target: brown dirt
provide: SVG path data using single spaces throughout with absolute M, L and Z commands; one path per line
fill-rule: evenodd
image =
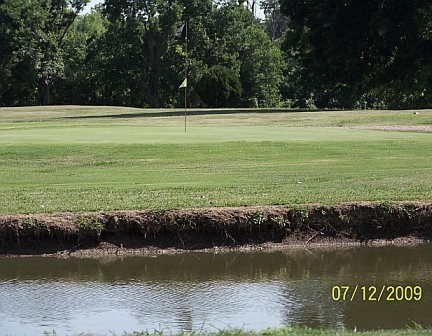
M 416 132 L 431 133 L 432 131 L 432 126 L 426 125 L 371 125 L 367 126 L 354 126 L 351 128 L 362 129 L 373 130 L 394 131 L 412 132 Z
M 317 245 L 401 244 L 411 244 L 430 241 L 432 237 L 432 203 L 353 203 L 329 207 L 314 205 L 304 209 L 295 209 L 279 206 L 261 207 L 188 209 L 164 211 L 125 211 L 93 213 L 66 213 L 23 215 L 0 215 L 0 255 L 57 255 L 61 256 L 78 255 L 116 255 L 170 253 L 199 250 L 204 251 L 249 250 Z

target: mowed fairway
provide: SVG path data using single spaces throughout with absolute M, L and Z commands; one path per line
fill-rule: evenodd
M 262 205 L 303 205 L 311 203 L 333 204 L 341 202 L 372 201 L 432 201 L 432 111 L 369 111 L 303 112 L 216 110 L 194 110 L 188 120 L 188 131 L 184 134 L 182 110 L 147 110 L 126 108 L 57 106 L 59 107 L 0 108 L 0 213 L 32 213 L 62 211 L 88 211 L 134 209 L 163 209 L 199 207 Z

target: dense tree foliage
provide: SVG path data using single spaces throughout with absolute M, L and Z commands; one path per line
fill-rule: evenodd
M 216 65 L 208 69 L 208 70 L 199 81 L 197 85 L 198 92 L 208 107 L 237 107 L 239 103 L 242 92 L 242 87 L 238 75 L 232 70 L 224 66 Z
M 51 104 L 51 88 L 53 81 L 62 76 L 64 68 L 64 61 L 62 55 L 62 50 L 64 39 L 75 19 L 89 0 L 4 0 L 0 5 L 0 30 L 5 43 L 1 51 L 2 67 L 5 72 L 5 77 L 1 77 L 0 94 L 3 102 L 11 104 L 30 104 L 38 101 L 43 104 Z
M 28 24 L 32 22 L 31 17 L 31 4 L 23 0 L 5 0 L 0 3 L 0 99 L 2 105 L 32 104 L 36 103 L 37 86 L 36 73 L 36 61 L 31 51 L 32 47 L 31 29 Z
M 188 76 L 188 102 L 190 106 L 221 106 L 266 107 L 293 106 L 327 108 L 407 108 L 432 107 L 432 6 L 428 0 L 325 0 L 321 1 L 297 0 L 261 0 L 265 17 L 262 21 L 256 18 L 245 1 L 231 0 L 106 0 L 92 13 L 79 15 L 89 0 L 0 0 L 0 106 L 55 104 L 114 105 L 145 107 L 183 107 L 183 92 L 178 85 Z M 188 56 L 185 64 L 186 41 L 175 41 L 172 33 L 186 21 L 188 22 Z
M 282 12 L 289 17 L 289 28 L 285 44 L 285 48 L 292 68 L 293 84 L 291 94 L 300 102 L 312 101 L 319 107 L 349 107 L 358 106 L 403 108 L 410 107 L 430 107 L 432 102 L 431 81 L 431 70 L 432 42 L 431 38 L 432 6 L 429 0 L 400 1 L 396 0 L 325 0 L 321 1 L 281 0 Z
M 227 72 L 239 78 L 244 89 L 240 100 L 235 101 L 238 106 L 277 106 L 280 98 L 279 85 L 282 80 L 283 57 L 281 51 L 270 39 L 259 20 L 255 18 L 248 8 L 237 1 L 221 1 L 216 4 L 210 0 L 147 0 L 139 1 L 107 0 L 94 12 L 81 17 L 76 15 L 88 1 L 68 0 L 6 0 L 0 7 L 1 56 L 0 105 L 53 104 L 96 104 L 157 107 L 161 106 L 174 107 L 183 105 L 183 97 L 178 87 L 185 76 L 185 43 L 174 41 L 173 34 L 174 30 L 187 20 L 189 24 L 188 53 L 188 88 L 191 106 L 206 105 L 208 101 L 203 92 L 199 95 L 196 86 L 203 76 L 209 74 L 208 70 L 217 65 L 226 67 Z
M 191 31 L 192 57 L 206 67 L 195 70 L 199 73 L 204 74 L 207 68 L 217 65 L 222 65 L 232 70 L 239 76 L 243 91 L 239 104 L 244 107 L 256 107 L 277 106 L 280 100 L 279 86 L 282 80 L 283 59 L 281 51 L 276 44 L 271 42 L 263 27 L 253 14 L 236 2 L 227 2 L 222 6 L 216 7 L 207 15 L 201 18 L 199 22 L 195 19 L 191 21 Z
M 270 37 L 272 41 L 279 39 L 283 37 L 288 27 L 288 21 L 289 23 L 288 17 L 281 13 L 280 4 L 279 0 L 262 0 L 260 3 L 264 13 L 265 17 L 265 28 Z
M 63 58 L 68 61 L 64 63 L 64 75 L 56 80 L 53 86 L 53 94 L 56 98 L 56 103 L 63 104 L 92 104 L 98 101 L 100 94 L 102 85 L 98 85 L 97 81 L 94 79 L 96 71 L 95 55 L 100 54 L 93 45 L 106 33 L 108 21 L 98 12 L 95 12 L 82 16 L 77 17 L 65 39 L 62 51 Z

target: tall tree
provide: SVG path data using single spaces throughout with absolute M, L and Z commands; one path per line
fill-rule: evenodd
M 41 101 L 43 105 L 47 105 L 51 104 L 51 85 L 55 77 L 62 74 L 64 65 L 61 53 L 62 45 L 66 34 L 76 18 L 90 0 L 40 0 L 40 13 L 39 20 L 33 28 L 35 45 L 35 50 L 38 63 L 38 72 Z
M 182 100 L 178 88 L 184 76 L 184 53 L 183 44 L 174 41 L 173 33 L 187 18 L 190 22 L 190 28 L 213 8 L 210 0 L 173 0 L 167 1 L 155 0 L 135 1 L 106 0 L 103 13 L 109 22 L 108 29 L 103 38 L 89 48 L 88 63 L 95 65 L 95 86 L 101 90 L 100 98 L 106 103 L 120 105 L 157 107 L 162 106 L 178 106 Z M 195 74 L 197 61 L 193 57 L 190 61 L 191 73 Z
M 98 10 L 91 13 L 78 16 L 66 34 L 63 42 L 62 51 L 62 55 L 64 60 L 64 68 L 62 77 L 57 77 L 53 83 L 53 94 L 56 98 L 56 103 L 61 104 L 78 104 L 83 105 L 101 103 L 96 98 L 99 93 L 99 87 L 94 83 L 93 78 L 97 64 L 91 63 L 89 55 L 94 51 L 94 44 L 103 37 L 107 29 L 107 21 Z
M 125 51 L 113 56 L 121 62 L 120 66 L 127 64 L 134 73 L 130 74 L 139 81 L 141 87 L 146 94 L 145 101 L 152 107 L 160 107 L 160 81 L 163 58 L 167 52 L 172 35 L 176 25 L 180 20 L 183 8 L 178 1 L 174 0 L 165 1 L 159 0 L 131 1 L 127 2 L 120 0 L 107 0 L 105 4 L 105 13 L 111 24 L 106 35 L 118 43 Z M 124 72 L 129 72 L 125 68 Z
M 299 78 L 297 98 L 304 101 L 312 97 L 318 107 L 352 107 L 361 103 L 376 104 L 380 102 L 391 107 L 426 107 L 431 105 L 430 81 L 419 74 L 425 71 L 430 74 L 430 66 L 428 61 L 432 56 L 432 45 L 427 27 L 430 22 L 431 6 L 428 0 L 403 1 L 397 0 L 384 1 L 380 0 L 325 0 L 316 2 L 299 0 L 281 0 L 282 12 L 289 17 L 289 28 L 285 45 L 285 49 L 291 58 L 291 63 L 296 64 L 294 77 Z M 427 92 L 421 91 L 422 86 Z
M 10 17 L 6 11 L 5 3 L 0 3 L 0 101 L 3 101 L 2 97 L 5 91 L 7 91 L 8 87 L 7 81 L 10 77 L 10 59 L 12 55 L 11 50 L 11 38 L 9 32 L 8 21 L 10 21 Z
M 35 66 L 35 62 L 32 51 L 33 41 L 31 37 L 32 31 L 28 23 L 34 21 L 33 17 L 37 16 L 37 11 L 32 10 L 34 4 L 25 0 L 5 0 L 0 3 L 0 105 L 23 105 L 34 104 L 36 90 L 34 82 L 36 77 Z
M 0 52 L 2 57 L 2 68 L 8 81 L 6 86 L 2 85 L 0 89 L 3 93 L 3 99 L 10 104 L 21 104 L 34 103 L 34 95 L 38 92 L 40 96 L 40 102 L 44 104 L 51 104 L 51 85 L 54 78 L 62 73 L 62 43 L 70 26 L 89 0 L 4 0 L 0 5 L 0 28 L 3 41 Z
M 280 0 L 263 0 L 260 2 L 260 6 L 263 10 L 265 16 L 265 20 L 264 22 L 266 30 L 270 37 L 272 41 L 274 41 L 283 37 L 287 29 L 288 25 L 288 17 L 281 13 L 280 6 Z
M 271 41 L 260 22 L 243 4 L 236 1 L 224 1 L 198 23 L 193 25 L 191 36 L 192 56 L 196 59 L 201 59 L 207 68 L 216 65 L 222 65 L 232 70 L 239 76 L 243 89 L 241 100 L 241 105 L 247 107 L 264 107 L 277 106 L 279 102 L 279 88 L 282 78 L 283 58 L 277 45 Z

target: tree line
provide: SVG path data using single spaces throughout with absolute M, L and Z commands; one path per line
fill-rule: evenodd
M 228 0 L 106 0 L 88 15 L 81 13 L 90 0 L 0 0 L 0 106 L 43 105 L 55 104 L 106 105 L 145 107 L 183 107 L 183 89 L 178 88 L 188 73 L 188 105 L 195 107 L 292 107 L 323 108 L 430 108 L 432 104 L 432 6 L 429 0 L 327 0 L 317 1 L 295 0 L 264 0 L 260 2 L 265 14 L 264 21 L 256 18 L 248 1 Z M 185 68 L 185 41 L 174 40 L 174 31 L 188 21 L 188 56 Z

